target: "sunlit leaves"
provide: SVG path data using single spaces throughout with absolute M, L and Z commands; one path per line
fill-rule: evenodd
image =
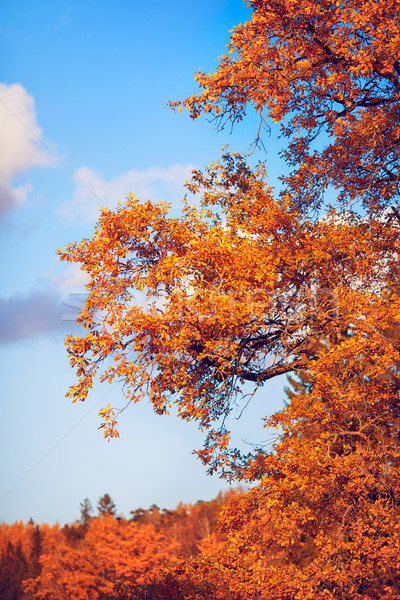
M 386 2 L 348 0 L 339 2 L 310 0 L 299 2 L 252 0 L 250 4 L 254 11 L 251 19 L 233 30 L 228 54 L 222 57 L 218 70 L 213 74 L 198 73 L 197 80 L 203 91 L 186 99 L 183 103 L 194 119 L 202 112 L 214 114 L 222 127 L 228 120 L 235 122 L 243 119 L 248 104 L 252 104 L 259 113 L 262 125 L 267 116 L 282 124 L 282 135 L 290 141 L 284 157 L 294 171 L 283 181 L 303 207 L 319 207 L 325 191 L 332 185 L 338 190 L 340 201 L 362 200 L 368 210 L 376 211 L 398 198 L 399 166 L 399 138 L 400 66 L 398 61 L 400 45 L 399 27 L 400 15 L 398 0 Z
M 167 413 L 172 404 L 181 418 L 196 421 L 206 435 L 204 448 L 197 453 L 210 471 L 219 470 L 225 477 L 258 483 L 221 513 L 221 526 L 229 535 L 226 547 L 172 567 L 154 593 L 168 583 L 181 585 L 189 597 L 206 573 L 216 574 L 222 586 L 213 584 L 213 597 L 317 600 L 397 600 L 400 583 L 398 574 L 400 501 L 399 459 L 400 341 L 399 253 L 400 109 L 400 1 L 251 0 L 252 18 L 232 31 L 231 42 L 215 73 L 196 75 L 202 91 L 171 107 L 189 109 L 192 118 L 211 113 L 220 125 L 243 120 L 248 104 L 256 108 L 263 126 L 267 117 L 281 124 L 285 159 L 292 172 L 282 177 L 279 191 L 268 186 L 265 164 L 252 169 L 238 152 L 227 154 L 203 171 L 195 171 L 186 188 L 197 196 L 197 209 L 184 204 L 180 218 L 172 218 L 164 204 L 138 201 L 134 196 L 114 211 L 104 210 L 92 238 L 61 251 L 61 259 L 79 263 L 90 276 L 88 300 L 79 320 L 88 334 L 67 338 L 67 348 L 79 379 L 68 394 L 75 400 L 84 400 L 99 369 L 101 381 L 121 380 L 128 402 L 149 398 L 157 414 Z M 244 456 L 230 442 L 229 417 L 246 403 L 244 384 L 257 391 L 269 380 L 295 371 L 303 380 L 282 410 L 264 420 L 267 427 L 277 428 L 277 439 L 271 448 L 259 447 Z M 106 437 L 116 435 L 116 410 L 109 406 L 101 411 Z M 269 410 L 265 391 L 265 414 Z
M 68 393 L 75 400 L 84 400 L 99 369 L 101 382 L 122 380 L 128 402 L 149 396 L 156 412 L 165 413 L 174 402 L 181 417 L 187 420 L 197 420 L 202 428 L 211 428 L 206 452 L 200 455 L 206 463 L 226 449 L 226 420 L 245 380 L 260 386 L 270 378 L 301 368 L 318 368 L 318 342 L 323 337 L 338 345 L 348 338 L 351 344 L 378 336 L 374 353 L 382 352 L 376 326 L 396 320 L 396 299 L 389 290 L 396 276 L 397 225 L 381 219 L 364 220 L 350 215 L 345 218 L 332 212 L 323 219 L 317 221 L 301 217 L 288 195 L 275 200 L 272 191 L 264 182 L 265 172 L 261 164 L 254 173 L 239 155 L 226 154 L 223 161 L 210 166 L 204 173 L 195 172 L 188 188 L 201 196 L 204 209 L 185 208 L 180 219 L 169 217 L 163 204 L 141 203 L 133 197 L 114 211 L 104 211 L 92 239 L 73 245 L 61 256 L 63 260 L 78 261 L 90 276 L 88 300 L 78 320 L 89 330 L 85 336 L 68 337 L 67 342 L 71 363 L 76 369 L 79 381 Z M 117 436 L 116 409 L 107 408 L 101 412 L 105 437 Z

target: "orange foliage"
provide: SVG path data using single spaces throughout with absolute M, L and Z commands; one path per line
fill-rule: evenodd
M 113 596 L 115 585 L 141 587 L 158 576 L 160 572 L 169 573 L 164 567 L 167 562 L 177 571 L 184 562 L 177 560 L 178 555 L 186 558 L 203 553 L 209 555 L 221 550 L 224 545 L 225 535 L 216 530 L 217 515 L 222 505 L 241 490 L 218 495 L 213 501 L 178 506 L 175 510 L 161 510 L 153 505 L 149 510 L 138 509 L 132 512 L 132 520 L 118 519 L 107 512 L 82 524 L 78 522 L 61 526 L 25 524 L 21 522 L 0 526 L 0 597 L 5 600 L 64 600 L 70 598 L 81 600 L 103 600 Z
M 271 378 L 299 369 L 312 369 L 326 374 L 326 348 L 317 348 L 320 337 L 329 337 L 336 352 L 329 358 L 341 363 L 349 356 L 373 355 L 378 370 L 397 360 L 398 350 L 384 334 L 388 327 L 399 320 L 399 298 L 397 292 L 398 224 L 385 219 L 372 217 L 367 221 L 351 216 L 343 217 L 332 211 L 323 219 L 315 221 L 299 215 L 288 198 L 275 199 L 263 180 L 262 169 L 255 175 L 240 157 L 226 155 L 224 163 L 211 166 L 205 175 L 196 173 L 189 187 L 201 193 L 208 212 L 187 208 L 180 219 L 168 217 L 162 204 L 141 203 L 132 197 L 114 212 L 104 210 L 93 238 L 71 246 L 62 255 L 63 259 L 80 262 L 91 277 L 89 298 L 78 320 L 90 331 L 84 336 L 68 337 L 67 344 L 72 364 L 77 370 L 80 382 L 68 392 L 74 400 L 84 400 L 97 370 L 111 355 L 115 361 L 101 374 L 101 380 L 110 382 L 117 377 L 125 382 L 128 401 L 136 401 L 148 394 L 157 413 L 165 413 L 173 402 L 181 418 L 197 420 L 202 428 L 210 429 L 206 446 L 199 456 L 213 468 L 228 466 L 229 434 L 225 428 L 226 420 L 238 398 L 244 381 L 251 381 L 256 389 Z M 105 435 L 115 435 L 115 410 L 108 406 L 101 411 Z M 136 304 L 134 298 L 137 289 L 148 291 L 148 307 Z M 104 319 L 100 322 L 95 320 L 95 311 L 103 311 Z
M 26 582 L 26 590 L 33 594 L 35 598 L 43 600 L 62 600 L 66 597 L 78 600 L 95 600 L 112 591 L 115 581 L 126 583 L 141 583 L 147 575 L 151 576 L 156 573 L 160 565 L 173 556 L 177 548 L 173 540 L 166 539 L 162 532 L 157 533 L 151 523 L 139 526 L 125 521 L 120 522 L 108 514 L 102 518 L 95 518 L 90 521 L 83 539 L 76 543 L 68 541 L 58 527 L 52 528 L 49 550 L 41 557 L 42 571 L 39 577 Z
M 182 598 L 191 598 L 202 575 L 212 586 L 198 591 L 198 597 L 262 598 L 273 600 L 344 600 L 399 599 L 400 463 L 400 347 L 399 212 L 400 146 L 400 1 L 353 0 L 251 0 L 252 19 L 234 29 L 228 54 L 222 58 L 216 73 L 196 77 L 204 91 L 183 101 L 194 119 L 202 112 L 211 112 L 221 122 L 242 120 L 249 102 L 258 110 L 262 124 L 267 117 L 279 122 L 287 145 L 283 156 L 292 170 L 277 193 L 268 186 L 265 165 L 250 168 L 238 153 L 227 154 L 203 172 L 194 172 L 187 189 L 201 197 L 201 208 L 183 207 L 181 218 L 171 218 L 164 203 L 141 202 L 132 196 L 114 211 L 103 210 L 93 237 L 60 251 L 61 259 L 81 264 L 90 277 L 88 301 L 78 320 L 88 333 L 66 339 L 71 361 L 79 380 L 68 392 L 74 401 L 85 400 L 97 371 L 114 359 L 100 374 L 101 381 L 123 380 L 129 403 L 149 397 L 157 414 L 167 413 L 173 403 L 182 419 L 195 420 L 207 434 L 204 448 L 198 454 L 211 471 L 219 468 L 225 476 L 259 483 L 224 510 L 220 520 L 229 540 L 214 552 L 203 543 L 204 554 L 172 566 L 158 588 L 162 597 L 165 582 L 178 586 Z M 289 405 L 265 421 L 282 433 L 272 450 L 259 449 L 246 457 L 230 445 L 228 419 L 237 404 L 245 403 L 243 384 L 249 381 L 257 391 L 269 379 L 297 370 L 308 384 L 291 395 Z M 117 409 L 108 406 L 100 411 L 105 437 L 117 436 Z M 333 185 L 338 197 L 329 206 L 325 194 Z M 149 598 L 147 583 L 134 597 Z M 140 304 L 134 300 L 138 290 L 148 299 Z
M 399 163 L 400 33 L 400 0 L 249 0 L 253 13 L 251 20 L 233 29 L 228 54 L 224 55 L 215 74 L 198 73 L 197 81 L 205 89 L 201 95 L 194 95 L 183 102 L 195 119 L 201 112 L 212 113 L 224 124 L 228 120 L 237 121 L 244 118 L 247 104 L 252 104 L 260 115 L 260 127 L 267 117 L 282 123 L 281 132 L 289 140 L 285 158 L 294 171 L 284 182 L 292 192 L 298 206 L 319 207 L 328 186 L 334 186 L 338 191 L 340 201 L 362 200 L 368 209 L 378 210 L 398 197 Z M 317 136 L 320 143 L 317 148 L 313 143 Z

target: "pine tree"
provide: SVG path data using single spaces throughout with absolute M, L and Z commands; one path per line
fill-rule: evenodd
M 116 506 L 111 498 L 108 493 L 105 493 L 99 500 L 97 507 L 99 516 L 103 516 L 107 514 L 109 515 L 114 516 L 116 512 Z
M 80 504 L 80 523 L 85 527 L 88 525 L 92 517 L 91 514 L 93 509 L 90 500 L 86 497 Z

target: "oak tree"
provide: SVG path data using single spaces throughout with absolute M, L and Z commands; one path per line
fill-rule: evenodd
M 201 113 L 212 114 L 220 126 L 243 119 L 250 104 L 259 113 L 260 131 L 270 117 L 280 124 L 288 172 L 275 191 L 268 184 L 266 165 L 255 165 L 237 152 L 227 153 L 203 171 L 195 171 L 186 188 L 198 197 L 197 207 L 184 204 L 180 218 L 170 216 L 166 204 L 140 201 L 132 195 L 114 211 L 103 209 L 93 236 L 60 251 L 61 259 L 79 263 L 90 276 L 88 300 L 78 319 L 87 333 L 67 338 L 67 348 L 79 379 L 68 394 L 75 401 L 85 399 L 98 370 L 102 381 L 122 380 L 128 403 L 149 397 L 157 414 L 167 413 L 173 403 L 182 419 L 195 420 L 207 434 L 204 448 L 198 454 L 211 471 L 219 468 L 225 476 L 259 483 L 221 515 L 221 525 L 229 535 L 228 549 L 210 560 L 221 573 L 237 564 L 234 593 L 244 598 L 261 593 L 265 598 L 394 599 L 400 597 L 398 570 L 400 518 L 399 442 L 400 356 L 399 210 L 400 148 L 400 1 L 352 0 L 251 0 L 252 18 L 233 30 L 228 50 L 214 74 L 197 74 L 202 91 L 171 107 L 187 108 L 195 120 Z M 301 371 L 307 388 L 291 395 L 288 405 L 265 421 L 282 432 L 277 445 L 244 456 L 230 445 L 228 418 L 237 404 L 247 402 L 245 383 L 257 390 L 274 377 Z M 105 437 L 117 436 L 117 410 L 108 405 L 101 412 Z M 139 291 L 147 299 L 140 303 L 134 299 Z
M 322 337 L 330 337 L 336 360 L 342 361 L 345 352 L 354 357 L 376 355 L 383 364 L 391 365 L 396 358 L 396 343 L 384 334 L 398 319 L 398 224 L 391 216 L 363 218 L 330 212 L 322 219 L 315 220 L 299 214 L 288 196 L 275 198 L 265 182 L 262 166 L 255 175 L 240 156 L 225 155 L 224 162 L 212 165 L 205 174 L 196 173 L 189 187 L 201 193 L 205 209 L 185 208 L 181 218 L 169 217 L 163 204 L 142 203 L 132 197 L 115 211 L 104 210 L 92 239 L 70 246 L 62 256 L 68 260 L 80 262 L 90 275 L 89 298 L 78 320 L 88 328 L 87 335 L 67 338 L 72 365 L 76 367 L 80 381 L 68 392 L 74 400 L 85 399 L 97 370 L 112 356 L 115 363 L 108 364 L 100 377 L 102 381 L 124 380 L 127 399 L 134 402 L 148 395 L 157 413 L 165 413 L 174 402 L 181 417 L 188 420 L 196 419 L 202 428 L 209 430 L 205 448 L 199 454 L 212 468 L 226 465 L 229 436 L 226 428 L 227 418 L 240 397 L 243 381 L 251 382 L 256 389 L 273 377 L 301 369 L 323 369 L 327 349 L 319 344 Z M 116 435 L 114 410 L 109 406 L 101 411 L 106 436 Z M 138 289 L 147 291 L 148 305 L 137 305 L 134 296 Z M 97 310 L 105 315 L 100 323 L 95 318 Z
M 334 186 L 338 192 L 338 201 L 348 206 L 352 201 L 362 202 L 369 211 L 379 211 L 399 198 L 399 133 L 398 129 L 400 82 L 399 44 L 400 14 L 398 0 L 389 0 L 384 3 L 374 0 L 250 0 L 249 5 L 253 10 L 252 18 L 233 30 L 227 54 L 223 56 L 215 74 L 198 73 L 197 81 L 205 90 L 199 95 L 194 95 L 182 102 L 196 119 L 201 112 L 213 114 L 223 124 L 229 120 L 235 122 L 243 119 L 249 103 L 259 112 L 260 128 L 269 117 L 281 124 L 281 134 L 288 140 L 284 155 L 293 172 L 283 179 L 284 186 L 292 192 L 296 206 L 319 208 L 329 187 Z

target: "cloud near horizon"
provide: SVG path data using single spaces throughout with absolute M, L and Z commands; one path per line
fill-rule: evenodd
M 49 154 L 44 150 L 40 148 L 40 141 L 42 132 L 37 122 L 34 101 L 22 85 L 18 84 L 8 85 L 0 82 L 0 218 L 9 211 L 24 203 L 30 188 L 29 183 L 19 187 L 14 187 L 13 182 L 19 174 L 35 166 L 50 166 L 52 162 Z
M 63 273 L 57 277 L 50 277 L 46 287 L 34 289 L 28 294 L 17 293 L 5 298 L 0 298 L 0 345 L 32 338 L 45 334 L 59 333 L 64 334 L 72 332 L 77 333 L 76 318 L 83 307 L 87 294 L 85 286 L 89 279 L 88 275 L 76 265 L 67 267 Z
M 0 344 L 5 344 L 39 336 L 46 333 L 63 332 L 67 333 L 76 324 L 65 318 L 67 310 L 63 302 L 63 296 L 54 289 L 47 290 L 34 290 L 28 295 L 16 294 L 7 298 L 0 298 Z M 78 311 L 69 313 L 76 318 Z
M 132 170 L 122 174 L 107 182 L 101 173 L 87 167 L 80 168 L 75 175 L 76 189 L 71 201 L 64 204 L 61 210 L 62 215 L 72 220 L 83 218 L 87 221 L 97 221 L 101 207 L 115 208 L 119 201 L 123 202 L 131 192 L 142 200 L 161 201 L 169 203 L 176 207 L 180 205 L 185 192 L 183 185 L 190 177 L 195 166 L 191 164 L 184 165 L 177 164 L 167 167 L 152 167 L 142 170 Z

